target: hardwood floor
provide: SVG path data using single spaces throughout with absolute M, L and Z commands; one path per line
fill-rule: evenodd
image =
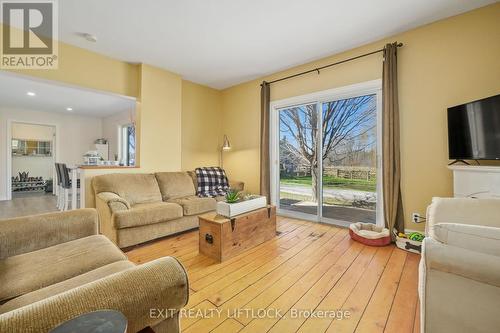
M 419 255 L 406 252 L 391 246 L 378 248 L 365 246 L 351 240 L 346 229 L 298 220 L 278 217 L 278 237 L 223 263 L 216 263 L 210 259 L 198 254 L 198 232 L 194 231 L 141 246 L 127 252 L 129 259 L 137 263 L 142 263 L 164 256 L 176 256 L 187 269 L 190 283 L 190 299 L 181 321 L 183 332 L 349 332 L 419 332 L 417 284 Z M 314 310 L 317 317 L 307 316 L 306 310 Z

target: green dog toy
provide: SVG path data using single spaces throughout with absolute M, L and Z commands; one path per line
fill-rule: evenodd
M 418 232 L 413 232 L 407 237 L 411 240 L 421 242 L 424 238 L 425 237 L 422 233 Z

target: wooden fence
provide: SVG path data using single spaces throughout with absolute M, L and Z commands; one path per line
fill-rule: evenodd
M 324 174 L 338 178 L 351 179 L 368 180 L 372 180 L 376 179 L 376 169 L 367 167 L 344 167 L 338 166 L 340 167 L 324 167 Z
M 363 180 L 376 180 L 376 168 L 365 167 L 357 166 L 359 167 L 341 166 L 325 166 L 323 170 L 324 175 L 332 176 L 338 178 L 348 179 Z M 292 172 L 287 173 L 294 176 L 310 176 L 311 172 L 310 167 L 306 166 L 299 166 L 296 170 Z

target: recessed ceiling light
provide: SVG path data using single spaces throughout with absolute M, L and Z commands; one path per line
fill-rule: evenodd
M 67 107 L 66 110 L 69 111 L 73 111 L 73 108 L 69 107 Z
M 26 94 L 31 97 L 36 96 L 36 93 L 29 91 L 31 92 L 27 92 Z

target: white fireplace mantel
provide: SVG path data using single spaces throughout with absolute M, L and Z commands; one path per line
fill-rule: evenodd
M 492 198 L 500 198 L 500 167 L 490 166 L 474 166 L 452 165 L 447 167 L 453 171 L 454 187 L 454 196 L 457 197 Z

